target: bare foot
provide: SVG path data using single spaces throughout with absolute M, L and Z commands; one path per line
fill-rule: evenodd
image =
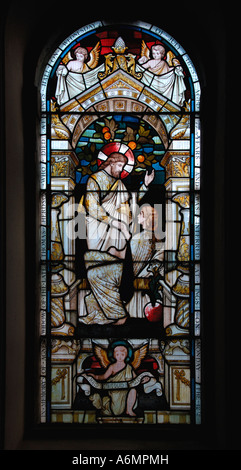
M 126 414 L 132 416 L 136 416 L 136 415 L 133 411 L 133 410 L 128 411 L 127 409 Z
M 113 324 L 117 325 L 121 325 L 125 323 L 127 319 L 127 315 L 126 317 L 120 319 L 116 322 Z

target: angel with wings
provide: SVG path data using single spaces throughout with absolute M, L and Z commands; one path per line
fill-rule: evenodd
M 165 96 L 173 101 L 178 105 L 182 105 L 185 98 L 184 93 L 186 89 L 183 70 L 179 61 L 171 50 L 166 53 L 164 46 L 160 44 L 155 44 L 149 49 L 144 40 L 142 40 L 141 52 L 141 56 L 137 62 L 145 69 L 157 76 L 152 83 L 152 87 Z M 166 55 L 166 61 L 164 58 Z
M 130 416 L 136 416 L 134 410 L 137 406 L 138 400 L 136 387 L 140 384 L 144 384 L 146 394 L 155 389 L 158 396 L 162 395 L 161 385 L 150 372 L 143 372 L 137 376 L 136 371 L 147 354 L 148 350 L 148 343 L 143 344 L 138 348 L 134 350 L 127 340 L 118 340 L 111 343 L 108 349 L 96 344 L 94 346 L 94 352 L 105 371 L 103 374 L 95 374 L 90 372 L 81 374 L 82 378 L 89 383 L 81 387 L 87 393 L 95 408 L 99 409 L 105 415 L 109 415 L 119 416 L 124 413 Z M 90 393 L 90 387 L 97 389 L 101 389 L 107 391 L 107 395 L 99 392 Z M 99 381 L 104 382 L 102 385 Z
M 100 49 L 100 42 L 98 42 L 88 55 L 87 49 L 79 46 L 74 49 L 73 52 L 75 59 L 73 59 L 70 50 L 64 57 L 56 72 L 57 77 L 56 96 L 58 104 L 63 104 L 86 89 L 85 82 L 83 75 L 87 73 L 90 75 L 89 79 L 94 80 L 95 75 L 99 72 L 91 73 L 92 70 L 96 69 L 99 61 Z M 90 55 L 90 59 L 87 61 L 89 55 Z
M 157 44 L 152 46 L 151 51 L 147 46 L 144 40 L 142 41 L 141 56 L 138 61 L 143 67 L 151 71 L 155 74 L 160 75 L 168 72 L 173 68 L 170 55 L 170 51 L 168 52 L 167 57 L 167 61 L 163 59 L 166 53 L 164 48 L 161 44 Z M 153 58 L 150 58 L 151 53 Z

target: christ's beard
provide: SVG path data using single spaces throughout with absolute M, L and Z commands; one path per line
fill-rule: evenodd
M 116 171 L 112 170 L 112 173 L 111 173 L 113 177 L 118 178 L 116 179 L 120 178 L 121 172 L 120 171 Z

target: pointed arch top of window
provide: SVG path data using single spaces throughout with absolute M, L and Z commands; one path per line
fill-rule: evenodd
M 51 111 L 51 101 L 64 110 L 86 111 L 93 103 L 107 98 L 114 93 L 112 84 L 112 92 L 108 87 L 108 76 L 115 71 L 119 82 L 127 75 L 132 78 L 132 85 L 140 101 L 146 100 L 153 111 L 175 111 L 170 103 L 178 108 L 188 105 L 188 111 L 200 111 L 200 85 L 197 73 L 190 58 L 182 46 L 169 34 L 158 27 L 141 21 L 132 23 L 119 24 L 119 28 L 105 21 L 96 21 L 79 29 L 73 33 L 62 42 L 49 59 L 43 74 L 40 88 L 42 112 Z M 162 95 L 160 101 L 146 98 L 149 89 L 157 95 Z M 84 99 L 85 91 L 93 89 L 94 101 L 88 96 L 88 100 Z M 156 66 L 158 53 L 164 60 Z

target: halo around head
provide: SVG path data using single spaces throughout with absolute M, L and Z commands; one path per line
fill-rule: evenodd
M 127 362 L 127 363 L 131 361 L 133 357 L 133 349 L 131 345 L 125 340 L 116 340 L 109 345 L 108 352 L 108 357 L 111 362 L 114 362 L 114 349 L 118 346 L 124 346 L 127 350 L 127 356 L 125 361 Z
M 132 168 L 133 170 L 135 160 L 134 155 L 132 151 L 129 146 L 120 142 L 113 142 L 106 144 L 99 152 L 99 153 L 97 157 L 97 163 L 99 167 L 103 161 L 107 160 L 107 159 L 112 153 L 117 152 L 122 154 L 126 156 L 128 160 L 128 161 L 125 165 L 121 174 L 121 179 L 126 178 L 130 172 L 131 174 Z

